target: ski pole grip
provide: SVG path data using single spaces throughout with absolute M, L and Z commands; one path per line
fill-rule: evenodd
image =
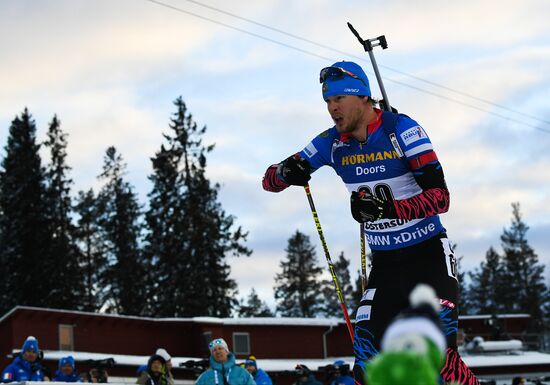
M 372 50 L 372 47 L 369 41 L 368 40 L 366 41 L 362 39 L 357 31 L 350 22 L 347 22 L 347 24 L 349 28 L 354 35 L 359 41 L 362 46 L 363 46 L 364 50 L 368 52 L 370 50 Z
M 382 35 L 377 38 L 379 42 L 382 49 L 384 49 L 388 48 L 388 45 L 386 40 L 385 35 Z

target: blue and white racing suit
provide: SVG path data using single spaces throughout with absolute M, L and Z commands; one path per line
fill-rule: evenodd
M 357 381 L 363 382 L 366 362 L 378 353 L 382 336 L 387 326 L 397 314 L 408 306 L 408 295 L 418 283 L 426 283 L 433 287 L 439 297 L 442 307 L 440 316 L 448 344 L 448 360 L 441 374 L 445 380 L 456 380 L 465 384 L 476 384 L 477 380 L 460 358 L 456 350 L 456 333 L 458 329 L 458 289 L 455 257 L 438 214 L 446 212 L 449 206 L 449 196 L 442 169 L 429 138 L 423 128 L 414 120 L 404 115 L 375 110 L 379 118 L 368 126 L 368 140 L 362 144 L 349 135 L 341 134 L 333 127 L 319 134 L 298 155 L 309 162 L 312 172 L 324 166 L 331 166 L 350 191 L 368 191 L 379 198 L 393 203 L 396 214 L 394 218 L 386 218 L 364 224 L 365 236 L 372 253 L 372 266 L 367 287 L 356 313 L 354 348 L 355 358 L 354 374 Z M 277 175 L 277 165 L 271 165 L 263 177 L 263 188 L 269 191 L 278 192 L 289 186 Z

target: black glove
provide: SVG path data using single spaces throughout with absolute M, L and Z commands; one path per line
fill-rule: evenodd
M 290 185 L 306 186 L 308 182 L 311 178 L 310 171 L 311 168 L 309 163 L 307 160 L 300 158 L 298 154 L 296 154 L 289 157 L 280 163 L 279 164 L 277 170 L 277 174 L 281 180 Z
M 377 221 L 383 218 L 395 218 L 395 210 L 393 206 L 393 202 L 380 199 L 376 197 L 368 191 L 361 191 L 359 192 L 353 191 L 350 198 L 352 216 L 356 221 L 360 223 Z

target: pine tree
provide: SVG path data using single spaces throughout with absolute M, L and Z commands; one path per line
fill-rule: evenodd
M 286 260 L 281 261 L 280 265 L 282 272 L 276 274 L 275 281 L 274 294 L 277 305 L 276 309 L 282 316 L 293 317 L 315 317 L 320 309 L 319 277 L 322 272 L 322 268 L 318 264 L 314 247 L 311 245 L 309 237 L 297 230 L 293 236 L 288 240 Z
M 544 281 L 544 265 L 540 264 L 537 255 L 528 243 L 526 235 L 529 228 L 522 220 L 519 203 L 512 203 L 512 222 L 510 228 L 504 229 L 501 239 L 503 251 L 503 262 L 505 267 L 506 297 L 502 297 L 507 312 L 522 312 L 530 314 L 533 320 L 533 326 L 537 328 L 543 325 L 543 318 L 542 309 L 548 303 L 549 297 L 548 290 Z
M 257 293 L 253 287 L 245 303 L 244 300 L 241 300 L 238 310 L 238 317 L 273 317 L 273 314 L 266 303 L 260 299 Z
M 78 261 L 78 251 L 74 239 L 75 229 L 71 221 L 72 204 L 70 194 L 70 188 L 72 181 L 67 175 L 70 169 L 66 163 L 66 149 L 67 145 L 66 134 L 61 130 L 59 121 L 55 115 L 48 128 L 47 139 L 44 144 L 50 150 L 50 161 L 46 169 L 46 185 L 45 204 L 50 242 L 47 253 L 44 257 L 48 262 L 47 269 L 45 273 L 52 285 L 52 290 L 44 294 L 45 300 L 48 306 L 57 308 L 74 309 L 80 308 L 80 303 L 83 292 L 83 284 Z
M 16 305 L 43 306 L 50 287 L 49 277 L 45 274 L 47 262 L 44 258 L 47 253 L 49 241 L 44 201 L 45 193 L 45 177 L 39 154 L 39 146 L 36 142 L 36 124 L 26 108 L 21 116 L 14 119 L 10 125 L 5 156 L 1 163 L 0 180 L 0 260 L 3 274 L 0 284 L 0 313 L 4 313 Z
M 346 259 L 342 251 L 337 260 L 333 262 L 334 270 L 336 276 L 348 311 L 354 306 L 354 290 L 351 281 L 349 269 L 350 261 Z M 337 317 L 342 314 L 342 310 L 333 279 L 323 280 L 321 284 L 323 300 L 320 305 L 320 313 L 327 317 Z
M 181 238 L 184 230 L 183 193 L 183 185 L 180 178 L 179 169 L 180 155 L 173 150 L 162 145 L 160 149 L 152 159 L 153 173 L 149 178 L 153 185 L 152 191 L 148 194 L 149 200 L 149 207 L 145 215 L 147 225 L 145 243 L 145 254 L 148 267 L 147 286 L 149 294 L 147 298 L 147 315 L 160 317 L 181 316 L 184 310 L 177 304 L 176 299 L 182 296 L 180 287 L 182 278 L 187 276 L 183 266 L 188 256 L 184 254 L 190 246 Z
M 150 177 L 154 187 L 149 194 L 149 209 L 146 214 L 148 229 L 146 240 L 146 252 L 151 268 L 156 274 L 154 294 L 150 303 L 150 311 L 159 316 L 193 316 L 202 315 L 226 317 L 238 303 L 236 299 L 236 282 L 230 278 L 230 267 L 225 260 L 227 256 L 250 255 L 251 251 L 243 245 L 247 235 L 239 226 L 234 230 L 235 218 L 226 214 L 218 200 L 219 185 L 211 183 L 206 177 L 206 156 L 214 147 L 202 145 L 202 137 L 206 131 L 206 127 L 198 128 L 181 97 L 174 102 L 177 110 L 170 122 L 170 134 L 164 135 L 167 142 L 153 158 L 153 173 Z
M 505 311 L 505 305 L 502 299 L 506 294 L 504 265 L 498 253 L 492 247 L 486 252 L 485 261 L 480 264 L 480 267 L 469 273 L 471 281 L 468 290 L 468 307 L 471 314 L 498 314 Z
M 107 301 L 107 311 L 124 314 L 139 315 L 143 312 L 145 295 L 143 282 L 145 274 L 145 269 L 139 244 L 142 226 L 140 222 L 141 211 L 136 194 L 130 184 L 124 180 L 125 168 L 122 157 L 113 146 L 106 150 L 102 174 L 98 177 L 105 182 L 98 195 L 99 224 L 106 247 L 108 263 L 108 267 L 102 283 L 109 289 L 109 297 Z
M 107 288 L 102 284 L 107 280 L 106 275 L 108 270 L 107 251 L 104 243 L 99 225 L 99 214 L 97 206 L 96 197 L 92 189 L 79 192 L 74 209 L 78 219 L 76 228 L 75 237 L 79 250 L 79 264 L 81 272 L 83 285 L 83 293 L 81 297 L 80 306 L 82 310 L 93 312 L 100 310 L 105 304 L 108 298 L 108 293 Z

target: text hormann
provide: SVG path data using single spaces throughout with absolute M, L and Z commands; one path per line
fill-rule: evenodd
M 384 151 L 382 152 L 370 153 L 351 155 L 344 156 L 341 161 L 343 166 L 352 165 L 371 162 L 384 160 L 391 159 L 399 159 L 399 155 L 394 151 Z

